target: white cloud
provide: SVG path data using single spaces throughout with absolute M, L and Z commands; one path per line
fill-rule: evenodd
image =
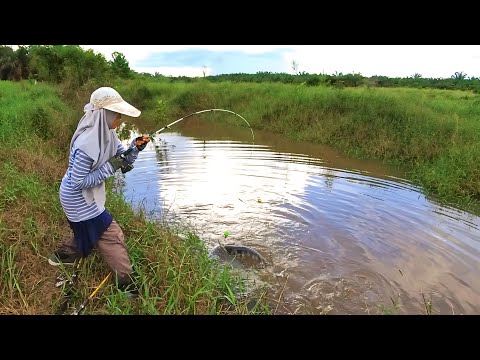
M 297 46 L 285 55 L 285 59 L 290 65 L 292 60 L 296 60 L 299 64 L 299 71 L 304 71 L 310 73 L 321 73 L 332 74 L 336 72 L 349 73 L 360 73 L 365 76 L 382 75 L 392 77 L 406 77 L 418 73 L 425 77 L 449 77 L 460 70 L 470 76 L 480 76 L 480 46 L 476 45 L 316 45 L 314 46 Z

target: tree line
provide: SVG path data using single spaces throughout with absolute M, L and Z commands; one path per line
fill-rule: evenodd
M 241 73 L 212 75 L 201 78 L 192 78 L 183 76 L 175 77 L 166 76 L 162 74 L 138 73 L 131 69 L 128 61 L 122 53 L 114 52 L 111 59 L 107 60 L 103 54 L 96 53 L 92 50 L 86 50 L 77 45 L 33 45 L 31 46 L 20 46 L 14 50 L 11 46 L 0 46 L 0 80 L 6 80 L 17 81 L 26 79 L 56 83 L 67 83 L 72 86 L 80 86 L 90 81 L 103 82 L 113 78 L 127 78 L 143 77 L 172 82 L 196 82 L 200 81 L 221 82 L 225 81 L 236 82 L 254 82 L 259 83 L 272 82 L 290 84 L 296 84 L 300 86 L 331 86 L 339 88 L 364 86 L 371 87 L 404 87 L 441 89 L 470 90 L 476 93 L 480 92 L 480 78 L 470 77 L 461 71 L 455 73 L 449 78 L 423 78 L 421 74 L 417 73 L 405 78 L 392 78 L 382 75 L 367 77 L 363 76 L 359 73 L 312 74 L 295 71 L 295 74 L 284 73 L 258 72 L 254 74 Z

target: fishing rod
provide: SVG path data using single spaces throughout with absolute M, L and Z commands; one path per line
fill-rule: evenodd
M 213 112 L 217 111 L 230 113 L 235 115 L 241 118 L 249 127 L 251 131 L 252 135 L 252 142 L 254 142 L 254 134 L 252 128 L 246 119 L 237 113 L 230 110 L 223 109 L 217 108 L 212 109 L 208 109 L 195 112 L 187 115 L 179 119 L 150 134 L 148 137 L 143 137 L 143 139 L 148 139 L 153 138 L 154 135 L 160 133 L 166 129 L 170 129 L 171 126 L 191 116 L 207 112 Z M 143 141 L 137 141 L 128 148 L 125 152 L 120 155 L 124 158 L 130 154 L 133 149 L 142 144 L 137 143 L 143 143 Z
M 75 310 L 72 314 L 73 315 L 79 315 L 82 310 L 85 309 L 85 308 L 88 302 L 98 291 L 102 286 L 108 279 L 111 275 L 112 273 L 110 272 L 97 287 L 79 307 L 79 308 Z

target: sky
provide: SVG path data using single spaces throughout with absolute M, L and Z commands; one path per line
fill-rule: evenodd
M 116 51 L 124 54 L 131 68 L 137 72 L 160 73 L 167 76 L 185 76 L 192 77 L 214 75 L 236 73 L 255 73 L 261 71 L 294 73 L 293 61 L 297 64 L 296 71 L 313 74 L 358 73 L 367 77 L 378 75 L 390 77 L 409 77 L 418 73 L 424 78 L 449 78 L 457 72 L 461 72 L 468 77 L 480 77 L 480 45 L 80 45 L 85 49 L 90 49 L 103 54 L 107 60 L 112 60 L 112 53 Z

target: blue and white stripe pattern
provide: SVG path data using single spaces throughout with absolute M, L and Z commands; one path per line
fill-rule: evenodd
M 94 218 L 102 213 L 106 208 L 99 209 L 95 201 L 88 205 L 82 194 L 82 189 L 92 187 L 100 184 L 115 173 L 113 166 L 108 161 L 92 172 L 91 168 L 94 160 L 81 150 L 77 149 L 73 146 L 70 153 L 69 163 L 67 171 L 62 180 L 60 188 L 60 201 L 64 211 L 68 219 L 73 222 L 78 222 Z M 134 150 L 126 157 L 127 161 L 131 164 L 135 161 L 138 155 L 138 149 L 134 148 Z M 116 156 L 127 151 L 118 139 Z

